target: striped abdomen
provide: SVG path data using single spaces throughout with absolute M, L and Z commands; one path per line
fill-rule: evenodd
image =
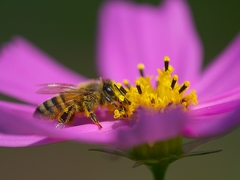
M 35 111 L 33 116 L 42 119 L 58 119 L 58 121 L 66 109 L 67 108 L 72 105 L 76 103 L 74 99 L 80 98 L 75 96 L 77 95 L 75 94 L 74 98 L 70 95 L 61 94 L 58 96 L 56 96 L 44 102 L 40 105 L 39 105 Z

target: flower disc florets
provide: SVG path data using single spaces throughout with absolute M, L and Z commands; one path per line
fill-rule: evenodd
M 190 81 L 186 81 L 182 84 L 178 84 L 178 76 L 173 74 L 174 68 L 169 65 L 170 59 L 167 55 L 164 58 L 164 66 L 165 66 L 162 70 L 157 68 L 158 74 L 155 85 L 153 85 L 151 76 L 144 76 L 144 65 L 139 63 L 138 67 L 141 76 L 135 81 L 135 86 L 129 84 L 127 80 L 123 80 L 126 87 L 126 91 L 125 95 L 120 95 L 119 100 L 123 102 L 127 100 L 132 103 L 125 103 L 121 109 L 114 110 L 114 118 L 119 119 L 132 119 L 132 117 L 138 108 L 143 108 L 147 110 L 151 113 L 158 112 L 163 113 L 170 109 L 178 107 L 182 107 L 183 111 L 188 111 L 188 107 L 191 105 L 195 105 L 198 103 L 197 98 L 196 91 L 192 90 L 187 94 L 185 94 L 190 85 Z M 122 88 L 120 84 L 117 84 L 118 88 Z

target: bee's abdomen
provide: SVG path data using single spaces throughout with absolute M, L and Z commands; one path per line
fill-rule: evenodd
M 64 97 L 61 97 L 61 95 L 59 96 L 53 97 L 53 98 L 48 100 L 44 102 L 36 108 L 36 109 L 33 116 L 38 118 L 55 119 L 58 117 L 59 112 L 61 112 L 65 107 L 64 101 L 65 103 Z

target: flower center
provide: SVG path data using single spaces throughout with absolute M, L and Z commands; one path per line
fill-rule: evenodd
M 114 109 L 114 119 L 131 119 L 137 109 L 142 108 L 147 109 L 149 113 L 159 112 L 163 113 L 170 109 L 181 107 L 183 111 L 188 111 L 189 105 L 195 105 L 198 103 L 197 99 L 196 90 L 191 90 L 187 95 L 186 92 L 190 85 L 190 81 L 186 81 L 182 84 L 178 84 L 178 75 L 173 74 L 174 68 L 169 64 L 170 60 L 169 56 L 164 56 L 164 67 L 162 70 L 157 68 L 158 74 L 156 78 L 156 84 L 154 87 L 151 82 L 152 78 L 151 76 L 144 76 L 144 68 L 145 68 L 143 64 L 139 64 L 138 67 L 140 73 L 140 77 L 136 78 L 135 85 L 130 85 L 126 79 L 123 83 L 127 88 L 123 88 L 120 83 L 113 85 L 118 89 L 120 93 L 119 100 L 122 104 L 119 109 Z

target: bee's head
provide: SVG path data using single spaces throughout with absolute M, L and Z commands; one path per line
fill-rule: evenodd
M 109 97 L 113 98 L 117 96 L 116 95 L 114 91 L 113 82 L 112 81 L 108 79 L 104 79 L 104 81 L 102 78 L 103 84 L 103 88 L 102 86 L 103 93 Z
M 116 85 L 117 84 L 113 81 L 109 79 L 104 79 L 106 80 L 101 79 L 103 83 L 102 92 L 103 90 L 104 95 L 110 98 L 111 100 L 116 101 L 117 101 L 122 104 L 126 104 L 130 105 L 131 103 L 125 96 L 127 92 L 120 84 L 120 86 Z

